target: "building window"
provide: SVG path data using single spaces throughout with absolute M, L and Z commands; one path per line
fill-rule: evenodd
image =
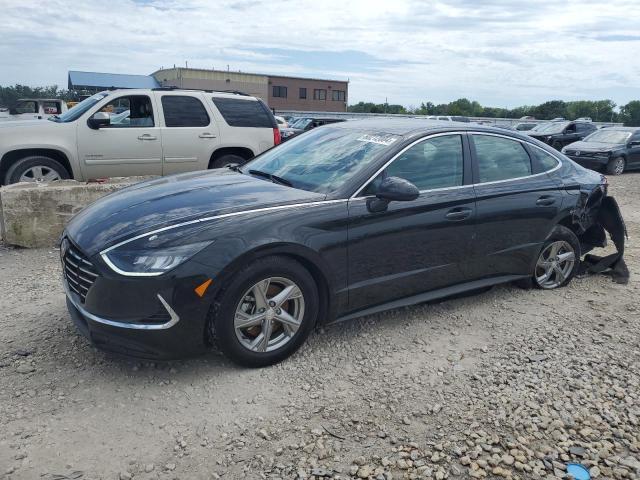
M 274 86 L 272 87 L 273 97 L 287 98 L 287 87 L 281 86 Z
M 332 95 L 332 97 L 333 101 L 345 101 L 345 91 L 339 90 L 333 90 Z
M 299 98 L 302 99 L 306 99 L 307 97 L 307 89 L 305 88 L 299 88 Z
M 327 91 L 324 89 L 314 89 L 314 100 L 326 100 L 326 95 Z

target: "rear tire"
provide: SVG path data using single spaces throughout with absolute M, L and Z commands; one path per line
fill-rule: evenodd
M 46 182 L 66 179 L 70 178 L 69 172 L 61 163 L 54 159 L 46 156 L 34 155 L 17 160 L 8 170 L 4 180 L 6 185 L 21 182 L 19 181 L 34 182 Z
M 622 157 L 617 157 L 610 160 L 607 164 L 606 169 L 606 173 L 609 175 L 620 175 L 624 172 L 626 165 L 625 159 Z
M 233 154 L 225 154 L 213 160 L 210 164 L 209 168 L 212 169 L 218 168 L 222 168 L 229 164 L 235 164 L 242 165 L 247 162 L 247 159 L 239 155 Z
M 573 231 L 561 225 L 557 225 L 553 230 L 543 245 L 538 256 L 532 277 L 532 284 L 537 288 L 549 290 L 566 286 L 573 278 L 579 270 L 580 264 L 580 243 Z
M 562 143 L 559 141 L 553 141 L 551 145 L 552 147 L 553 148 L 559 151 L 563 148 Z
M 317 286 L 309 271 L 296 261 L 282 256 L 269 256 L 254 261 L 234 275 L 229 284 L 219 295 L 219 300 L 214 306 L 214 314 L 209 326 L 209 333 L 223 353 L 234 362 L 247 367 L 262 367 L 278 363 L 293 354 L 304 342 L 316 324 L 319 307 L 319 295 Z M 287 298 L 281 304 L 279 294 L 281 298 Z

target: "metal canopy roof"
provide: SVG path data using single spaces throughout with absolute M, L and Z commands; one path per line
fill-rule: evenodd
M 117 74 L 93 72 L 73 71 L 68 71 L 68 88 L 71 90 L 83 87 L 102 88 L 106 89 L 111 88 L 156 88 L 160 86 L 158 82 L 154 77 L 145 75 L 139 75 Z

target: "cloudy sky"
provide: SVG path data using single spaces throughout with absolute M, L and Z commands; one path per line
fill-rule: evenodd
M 620 105 L 640 97 L 640 0 L 391 0 L 150 0 L 66 1 L 0 0 L 0 85 L 20 83 L 34 86 L 56 84 L 65 88 L 69 69 L 119 73 L 148 74 L 160 68 L 188 62 L 188 66 L 267 73 L 350 79 L 350 103 L 366 101 L 398 103 L 408 106 L 429 100 L 438 103 L 466 97 L 487 105 L 505 107 L 539 103 L 549 99 L 612 99 Z

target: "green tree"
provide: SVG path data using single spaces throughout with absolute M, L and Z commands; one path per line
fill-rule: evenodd
M 640 126 L 640 100 L 634 100 L 621 107 L 620 112 L 621 121 L 622 120 L 626 126 Z
M 5 106 L 10 107 L 14 105 L 19 98 L 58 98 L 66 101 L 71 100 L 73 96 L 71 92 L 59 89 L 57 85 L 41 87 L 31 87 L 17 84 L 13 86 L 0 86 L 0 106 Z

